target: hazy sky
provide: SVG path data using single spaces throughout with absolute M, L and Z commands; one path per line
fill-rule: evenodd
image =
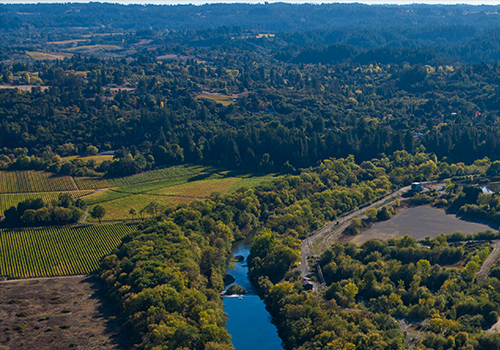
M 345 3 L 383 4 L 410 4 L 414 3 L 437 4 L 467 4 L 478 5 L 482 4 L 495 5 L 500 5 L 500 0 L 466 0 L 462 1 L 446 0 L 365 0 L 360 0 L 356 1 L 352 0 L 338 1 L 308 0 L 286 0 L 274 1 L 268 0 L 269 3 L 276 2 L 299 3 L 315 3 L 315 4 L 340 2 Z M 256 0 L 234 0 L 230 1 L 212 0 L 111 0 L 109 1 L 99 1 L 102 2 L 129 4 L 195 4 L 199 5 L 209 3 L 263 3 L 266 1 Z M 60 0 L 0 0 L 0 3 L 48 3 L 75 2 L 86 3 L 90 0 L 72 0 L 68 1 Z

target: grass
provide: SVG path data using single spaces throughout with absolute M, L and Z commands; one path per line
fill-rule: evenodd
M 36 60 L 55 60 L 57 59 L 61 60 L 68 57 L 70 57 L 74 54 L 68 53 L 64 53 L 60 52 L 54 53 L 34 52 L 26 52 L 27 55 Z
M 98 189 L 107 188 L 111 187 L 107 179 L 102 178 L 88 177 L 74 177 L 75 181 L 79 188 L 79 189 L 83 190 L 92 189 Z
M 87 203 L 100 203 L 106 210 L 106 214 L 103 220 L 117 220 L 132 219 L 128 211 L 133 207 L 138 213 L 151 202 L 156 202 L 163 206 L 176 206 L 182 203 L 189 203 L 195 200 L 200 200 L 214 192 L 224 193 L 228 192 L 231 185 L 239 180 L 235 178 L 228 179 L 204 180 L 175 185 L 171 182 L 171 186 L 141 193 L 130 193 L 111 191 L 105 191 L 91 196 L 87 199 Z M 89 221 L 96 221 L 90 217 Z
M 89 162 L 88 161 L 93 159 L 97 165 L 98 165 L 105 161 L 110 161 L 113 159 L 113 155 L 95 155 L 93 156 L 71 156 L 63 157 L 62 160 L 65 161 L 69 161 L 77 159 L 77 160 L 81 160 L 85 162 Z
M 158 180 L 174 178 L 188 176 L 210 171 L 213 169 L 202 166 L 194 165 L 178 165 L 169 167 L 147 171 L 139 174 L 123 177 L 117 178 L 113 178 L 109 179 L 109 182 L 112 187 L 121 186 L 131 185 Z
M 57 41 L 46 42 L 46 44 L 61 45 L 69 44 L 73 43 L 77 43 L 83 41 L 88 41 L 88 39 L 75 39 L 71 40 L 67 40 Z
M 157 192 L 160 195 L 167 195 L 190 198 L 195 199 L 201 199 L 208 196 L 214 192 L 218 192 L 222 194 L 228 192 L 232 185 L 240 181 L 238 178 L 228 178 L 226 179 L 218 179 L 204 180 L 192 182 L 176 186 L 169 187 L 164 189 Z
M 233 102 L 234 97 L 230 96 L 222 95 L 209 95 L 201 94 L 196 96 L 196 99 L 208 99 L 214 101 L 215 103 L 219 103 L 226 107 L 235 102 Z
M 110 51 L 121 50 L 122 48 L 121 46 L 113 45 L 87 45 L 83 46 L 79 46 L 66 49 L 67 51 L 76 52 L 80 52 L 85 53 L 99 51 L 99 50 Z
M 17 206 L 18 203 L 27 199 L 31 199 L 42 198 L 45 203 L 48 203 L 53 200 L 57 200 L 60 193 L 69 193 L 74 199 L 83 196 L 93 193 L 93 190 L 85 190 L 81 191 L 54 192 L 23 193 L 18 194 L 0 194 L 0 215 L 4 215 L 4 211 L 12 206 Z
M 129 211 L 132 207 L 139 213 L 145 206 L 154 201 L 164 206 L 176 206 L 182 203 L 189 203 L 195 200 L 202 200 L 214 192 L 222 194 L 234 191 L 241 186 L 253 187 L 272 178 L 272 175 L 261 176 L 243 175 L 224 177 L 224 173 L 210 175 L 208 179 L 196 180 L 197 177 L 186 177 L 170 179 L 137 185 L 120 187 L 100 192 L 86 197 L 86 201 L 90 206 L 99 203 L 106 209 L 106 214 L 103 220 L 123 220 L 133 218 L 129 215 Z

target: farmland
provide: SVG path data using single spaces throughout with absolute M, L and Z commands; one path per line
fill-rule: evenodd
M 28 193 L 4 194 L 0 194 L 0 215 L 3 215 L 4 211 L 8 209 L 12 206 L 16 206 L 20 202 L 25 200 L 30 199 L 42 198 L 45 203 L 49 203 L 53 200 L 57 200 L 60 193 L 66 193 L 70 194 L 73 199 L 90 194 L 94 192 L 93 190 L 81 190 L 83 191 L 50 192 Z
M 264 176 L 243 175 L 222 177 L 224 175 L 216 174 L 212 174 L 208 179 L 195 181 L 191 181 L 196 178 L 184 177 L 164 180 L 153 182 L 121 187 L 108 190 L 93 194 L 85 198 L 88 205 L 98 204 L 102 205 L 106 210 L 105 220 L 121 220 L 132 219 L 128 212 L 132 207 L 138 212 L 151 202 L 156 202 L 163 206 L 175 206 L 181 203 L 189 203 L 195 200 L 200 200 L 205 198 L 214 192 L 222 194 L 234 191 L 241 186 L 252 187 L 272 178 L 272 175 Z
M 102 178 L 88 177 L 74 177 L 75 181 L 79 188 L 83 190 L 95 189 L 106 188 L 110 187 L 110 185 L 107 179 Z
M 120 50 L 123 48 L 122 47 L 114 45 L 88 45 L 84 46 L 79 46 L 66 49 L 68 51 L 82 53 L 90 53 L 98 51 L 113 51 Z
M 61 60 L 65 58 L 71 57 L 73 54 L 60 52 L 54 53 L 34 52 L 26 52 L 27 55 L 36 60 Z
M 130 345 L 120 332 L 119 319 L 114 320 L 114 314 L 101 302 L 102 297 L 93 278 L 77 276 L 0 282 L 0 298 L 3 302 L 0 312 L 0 317 L 3 330 L 0 334 L 0 349 L 33 349 L 46 350 L 76 348 L 81 349 L 128 349 Z
M 37 171 L 33 171 L 0 171 L 0 193 L 40 192 L 69 191 L 78 189 L 76 184 L 72 177 L 68 176 L 60 176 L 45 172 Z
M 117 225 L 101 225 L 79 226 L 36 229 L 4 229 L 0 231 L 0 274 L 10 279 L 16 279 L 38 277 L 48 277 L 70 275 L 87 274 L 93 272 L 98 268 L 101 258 L 108 254 L 119 245 L 123 236 L 135 230 L 136 225 L 115 224 Z
M 109 179 L 110 185 L 114 187 L 119 186 L 132 185 L 141 183 L 146 182 L 178 177 L 194 175 L 208 170 L 206 167 L 198 166 L 178 165 L 180 166 L 175 166 L 147 171 L 142 173 L 130 176 Z

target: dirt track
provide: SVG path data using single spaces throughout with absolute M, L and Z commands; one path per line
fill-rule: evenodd
M 317 244 L 317 240 L 321 239 L 322 241 L 321 246 L 323 251 L 325 250 L 340 238 L 342 232 L 353 218 L 363 215 L 370 208 L 378 207 L 387 201 L 399 196 L 410 189 L 410 186 L 406 186 L 384 197 L 378 201 L 370 205 L 355 211 L 350 214 L 331 222 L 324 227 L 314 232 L 302 242 L 301 264 L 299 268 L 302 278 L 306 276 L 309 272 L 309 268 L 307 259 L 312 254 L 311 246 Z

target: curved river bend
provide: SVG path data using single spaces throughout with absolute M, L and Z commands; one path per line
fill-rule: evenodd
M 256 293 L 255 289 L 248 278 L 248 274 L 247 259 L 250 253 L 250 245 L 246 242 L 236 242 L 233 247 L 233 256 L 241 255 L 244 257 L 244 261 L 234 263 L 235 269 L 228 268 L 227 273 L 235 278 L 234 283 L 246 289 L 246 295 L 240 296 L 227 296 L 223 298 L 224 306 L 224 311 L 228 314 L 227 329 L 232 338 L 232 343 L 236 350 L 283 350 L 276 328 L 271 322 L 271 317 L 265 308 L 265 304 Z

